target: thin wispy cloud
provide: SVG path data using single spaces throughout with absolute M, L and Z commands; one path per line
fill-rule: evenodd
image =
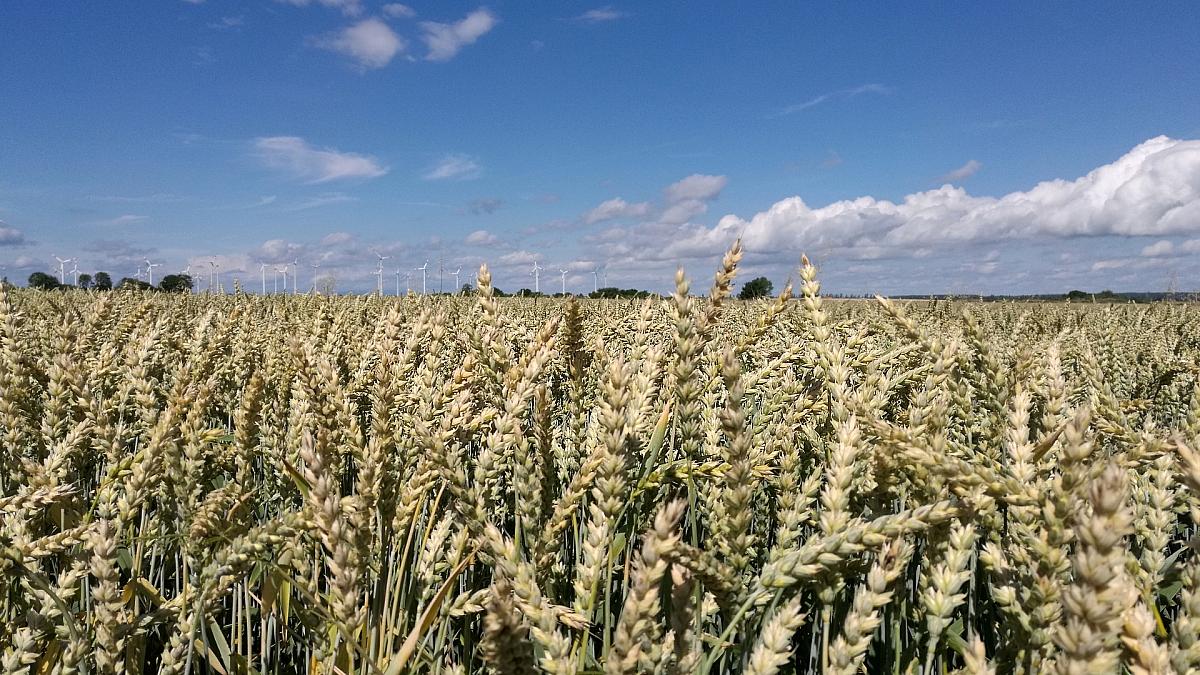
M 319 5 L 324 7 L 337 9 L 347 16 L 357 16 L 363 13 L 363 6 L 361 0 L 276 0 L 282 3 L 300 7 L 312 5 Z
M 254 153 L 263 165 L 309 183 L 322 183 L 339 180 L 375 178 L 386 174 L 389 170 L 376 159 L 368 155 L 314 147 L 302 138 L 291 136 L 258 137 L 253 143 Z
M 493 214 L 504 205 L 504 200 L 497 198 L 479 198 L 471 201 L 467 204 L 467 211 L 473 215 L 478 215 Z
M 244 24 L 244 17 L 240 15 L 228 16 L 223 17 L 217 21 L 208 23 L 207 27 L 214 30 L 236 30 L 241 28 Z
M 357 201 L 357 198 L 341 192 L 332 192 L 330 193 L 325 193 L 309 198 L 295 204 L 284 207 L 282 211 L 291 212 L 306 210 L 334 204 Z
M 339 53 L 352 59 L 363 69 L 375 69 L 384 67 L 398 54 L 403 52 L 407 47 L 407 43 L 384 22 L 376 18 L 369 18 L 349 26 L 334 34 L 315 40 L 316 46 Z
M 982 163 L 974 159 L 970 159 L 963 165 L 939 177 L 937 182 L 944 183 L 953 183 L 962 181 L 976 174 L 982 167 Z
M 893 88 L 878 84 L 865 84 L 857 87 L 839 90 L 825 93 L 803 102 L 787 106 L 772 114 L 767 117 L 779 117 L 794 114 L 829 102 L 854 98 L 866 94 L 885 95 L 893 92 Z
M 482 173 L 482 167 L 476 159 L 464 154 L 449 154 L 440 159 L 423 174 L 424 180 L 466 180 L 476 178 Z
M 184 196 L 172 193 L 155 193 L 146 195 L 134 195 L 130 196 L 122 195 L 89 195 L 90 199 L 98 201 L 124 203 L 173 203 L 186 201 L 188 198 Z
M 149 216 L 137 214 L 124 214 L 105 220 L 101 221 L 97 224 L 109 226 L 117 226 L 134 224 L 147 220 Z
M 400 3 L 390 3 L 382 6 L 380 11 L 385 16 L 391 18 L 412 18 L 416 16 L 416 11 L 410 6 Z
M 497 25 L 498 19 L 492 12 L 485 8 L 481 8 L 472 12 L 458 22 L 444 23 L 429 21 L 421 22 L 420 26 L 423 32 L 422 39 L 428 48 L 427 61 L 448 61 L 458 54 L 463 47 L 473 44 Z
M 602 23 L 614 21 L 631 16 L 628 12 L 616 9 L 612 5 L 601 7 L 588 10 L 577 16 L 572 18 L 572 20 L 584 23 Z

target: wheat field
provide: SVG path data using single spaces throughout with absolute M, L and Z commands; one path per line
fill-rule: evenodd
M 858 673 L 1185 673 L 1200 670 L 1200 457 L 1200 311 L 1192 306 L 855 301 L 822 300 L 815 267 L 803 261 L 795 289 L 753 304 L 730 299 L 741 251 L 733 246 L 705 296 L 678 274 L 675 295 L 641 302 L 494 298 L 485 267 L 473 296 L 408 298 L 0 291 L 0 663 L 6 673 Z

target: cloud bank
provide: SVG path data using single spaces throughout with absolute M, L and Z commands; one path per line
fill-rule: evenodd
M 940 247 L 1011 240 L 1112 236 L 1166 236 L 1200 233 L 1200 140 L 1174 140 L 1161 135 L 1142 143 L 1117 160 L 1074 180 L 1046 180 L 1029 189 L 996 197 L 972 195 L 960 187 L 945 185 L 936 189 L 910 194 L 897 202 L 865 196 L 814 208 L 798 196 L 786 198 L 748 219 L 727 214 L 713 227 L 685 223 L 676 225 L 662 221 L 621 230 L 616 237 L 610 234 L 609 255 L 647 256 L 662 260 L 710 256 L 740 235 L 749 250 L 794 257 L 801 252 L 825 251 L 862 258 L 916 254 Z

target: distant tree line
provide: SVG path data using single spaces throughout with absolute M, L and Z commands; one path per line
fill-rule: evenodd
M 169 274 L 163 277 L 156 286 L 135 278 L 123 277 L 115 284 L 107 272 L 100 271 L 93 275 L 84 273 L 78 276 L 77 286 L 70 284 L 64 284 L 52 275 L 44 272 L 35 272 L 30 275 L 27 282 L 29 288 L 41 290 L 56 290 L 73 288 L 102 291 L 119 290 L 135 290 L 180 293 L 192 290 L 194 286 L 193 278 L 186 274 Z

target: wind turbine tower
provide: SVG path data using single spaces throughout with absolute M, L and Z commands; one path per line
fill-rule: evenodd
M 459 281 L 461 266 L 453 272 L 449 274 L 453 277 L 455 282 L 454 293 L 457 294 L 461 289 Z
M 315 284 L 317 276 L 316 270 L 320 267 L 320 263 L 309 263 L 312 270 L 312 292 L 315 293 L 316 289 Z
M 261 282 L 261 293 L 264 297 L 266 295 L 265 272 L 267 266 L 265 262 L 260 263 Z
M 425 261 L 424 265 L 420 267 L 414 269 L 422 271 L 422 296 L 427 295 L 426 280 L 426 272 L 429 265 L 429 261 Z
M 74 277 L 74 284 L 77 288 L 79 284 L 79 271 L 77 263 L 77 259 L 71 271 Z
M 54 258 L 59 262 L 60 266 L 60 284 L 65 285 L 65 263 L 73 260 L 69 258 L 65 259 L 59 257 L 55 255 Z
M 540 272 L 543 268 L 539 265 L 536 259 L 533 264 L 532 273 L 533 278 L 534 276 L 534 293 L 540 293 Z
M 217 279 L 217 269 L 219 268 L 219 264 L 214 259 L 210 259 L 209 263 L 210 267 L 210 281 L 208 290 L 210 294 L 214 293 L 216 288 L 215 283 Z
M 569 270 L 561 269 L 559 271 L 561 276 L 562 290 L 562 295 L 566 297 L 565 282 L 566 276 Z
M 378 268 L 376 272 L 378 279 L 377 290 L 379 295 L 382 296 L 384 292 L 383 283 L 383 262 L 391 257 L 389 256 L 384 256 L 375 251 L 375 254 L 378 259 Z
M 162 265 L 158 263 L 152 263 L 148 258 L 143 260 L 147 265 L 148 279 L 148 283 L 153 287 L 153 268 Z
M 594 293 L 598 292 L 599 284 L 599 267 L 595 267 L 592 272 L 594 279 Z

